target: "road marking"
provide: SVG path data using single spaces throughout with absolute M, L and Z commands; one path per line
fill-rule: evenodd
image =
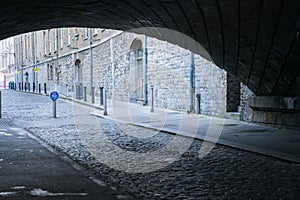
M 34 189 L 29 193 L 33 196 L 38 196 L 42 197 L 49 196 L 86 196 L 89 194 L 87 193 L 55 193 L 49 192 L 40 188 L 38 189 Z
M 0 192 L 0 196 L 9 196 L 18 194 L 20 192 Z

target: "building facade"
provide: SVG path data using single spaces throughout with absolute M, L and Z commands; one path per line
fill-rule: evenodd
M 14 45 L 14 40 L 13 38 L 10 38 L 0 41 L 0 87 L 4 87 L 8 86 L 9 82 L 13 82 L 15 80 L 14 76 L 15 74 L 14 70 L 15 64 L 14 65 L 15 60 Z
M 147 105 L 151 97 L 150 92 L 152 86 L 154 91 L 154 105 L 157 107 L 187 112 L 195 112 L 208 115 L 225 116 L 226 112 L 237 112 L 240 106 L 241 88 L 240 82 L 204 58 L 178 46 L 167 42 L 137 34 L 112 30 L 81 28 L 59 28 L 28 33 L 14 37 L 16 74 L 15 81 L 18 86 L 29 84 L 43 87 L 46 82 L 47 92 L 55 89 L 64 95 L 82 99 L 82 89 L 87 86 L 87 93 L 91 95 L 91 89 L 95 89 L 95 95 L 99 95 L 100 87 L 104 87 L 107 91 L 109 99 Z

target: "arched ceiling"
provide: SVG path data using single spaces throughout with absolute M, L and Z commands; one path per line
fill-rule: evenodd
M 300 42 L 299 38 L 300 24 L 300 0 L 294 0 L 77 0 L 69 1 L 61 0 L 57 1 L 41 0 L 2 0 L 0 3 L 1 7 L 0 18 L 0 39 L 26 32 L 57 27 L 72 27 L 77 26 L 106 28 L 124 30 L 146 27 L 160 27 L 178 31 L 192 38 L 201 44 L 217 65 L 237 77 L 251 89 L 256 95 L 273 96 L 300 96 Z M 181 46 L 189 48 L 188 44 L 183 41 L 175 41 Z M 154 35 L 148 32 L 149 35 Z

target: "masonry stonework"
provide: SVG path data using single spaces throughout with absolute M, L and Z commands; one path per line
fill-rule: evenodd
M 150 102 L 151 94 L 151 86 L 154 86 L 154 104 L 156 107 L 188 112 L 190 104 L 190 98 L 193 99 L 195 105 L 197 100 L 196 95 L 200 96 L 200 114 L 219 116 L 224 116 L 226 112 L 226 102 L 228 98 L 228 74 L 223 70 L 198 55 L 194 55 L 195 77 L 194 79 L 195 91 L 191 98 L 190 82 L 190 51 L 184 49 L 178 46 L 153 38 L 131 33 L 108 30 L 98 32 L 93 38 L 91 47 L 88 39 L 84 37 L 84 29 L 68 30 L 68 33 L 78 33 L 73 36 L 70 44 L 66 45 L 69 42 L 59 42 L 63 46 L 56 52 L 50 52 L 43 56 L 37 53 L 39 60 L 38 66 L 40 70 L 37 75 L 39 83 L 47 83 L 47 91 L 54 90 L 56 84 L 56 89 L 65 95 L 74 95 L 76 84 L 80 84 L 84 87 L 87 87 L 88 94 L 90 94 L 91 88 L 91 54 L 92 56 L 92 83 L 95 88 L 95 94 L 99 96 L 99 87 L 103 87 L 107 90 L 108 98 L 120 101 L 130 102 L 135 99 L 137 103 L 142 102 L 144 94 L 143 88 L 144 82 L 144 71 L 145 59 L 147 59 L 147 82 L 148 102 Z M 43 34 L 49 34 L 55 37 L 55 32 L 51 30 L 37 33 L 37 46 L 43 50 Z M 32 73 L 35 65 L 27 63 L 27 69 Z M 145 41 L 147 41 L 147 58 L 145 58 Z M 62 31 L 63 37 L 67 37 L 66 31 Z M 132 45 L 139 40 L 140 46 Z M 49 51 L 49 44 L 45 51 Z M 51 49 L 55 49 L 54 44 Z M 48 69 L 52 66 L 52 71 Z M 38 35 L 40 35 L 40 41 Z

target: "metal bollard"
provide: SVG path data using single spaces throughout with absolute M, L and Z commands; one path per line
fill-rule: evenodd
M 16 90 L 17 86 L 16 82 L 15 84 L 14 82 L 14 90 Z
M 104 94 L 104 104 L 103 115 L 105 115 L 105 117 L 108 113 L 107 112 L 107 92 L 105 89 Z
M 28 83 L 28 89 L 29 93 L 31 88 L 30 87 L 30 83 Z
M 25 91 L 27 91 L 27 83 L 23 84 L 25 85 L 25 89 L 24 87 Z
M 104 105 L 103 104 L 103 91 L 104 87 L 100 87 L 100 106 Z
M 33 92 L 35 92 L 35 83 L 33 83 Z
M 151 85 L 151 105 L 150 112 L 154 112 L 154 87 L 155 86 Z
M 2 94 L 0 90 L 0 118 L 2 118 Z
M 23 81 L 21 85 L 22 91 L 24 91 L 24 86 Z
M 92 101 L 91 99 L 93 105 L 95 102 L 95 87 L 91 87 L 91 95 Z
M 39 89 L 39 93 L 41 93 L 41 84 L 38 85 Z
M 21 83 L 19 83 L 19 92 L 21 89 Z
M 46 83 L 44 83 L 44 94 L 47 94 L 47 90 Z
M 201 95 L 200 94 L 196 94 L 196 100 L 197 98 L 196 105 L 196 112 L 197 114 L 201 114 L 200 109 L 200 101 Z
M 57 117 L 56 112 L 57 114 L 56 101 L 53 101 L 53 118 L 56 118 Z
M 87 99 L 87 87 L 85 85 L 84 90 L 84 100 L 86 103 Z

